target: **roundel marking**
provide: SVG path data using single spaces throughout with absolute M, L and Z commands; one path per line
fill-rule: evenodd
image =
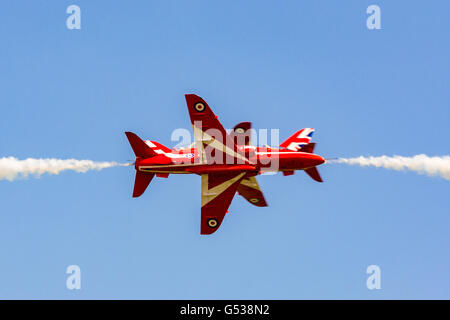
M 234 130 L 234 131 L 239 134 L 241 134 L 245 133 L 245 130 L 242 128 L 239 127 Z
M 260 200 L 257 198 L 251 198 L 248 200 L 252 203 L 258 203 Z
M 207 223 L 209 227 L 214 228 L 218 226 L 218 223 L 216 219 L 212 218 L 210 219 L 208 219 Z
M 195 104 L 194 107 L 197 112 L 203 112 L 205 109 L 205 105 L 201 102 L 199 102 Z

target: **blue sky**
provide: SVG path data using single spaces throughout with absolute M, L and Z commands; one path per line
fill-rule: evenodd
M 363 155 L 449 155 L 449 105 L 449 1 L 148 1 L 6 1 L 0 13 L 0 129 L 0 156 L 73 158 L 124 162 L 134 157 L 123 132 L 128 130 L 171 147 L 170 133 L 177 128 L 191 128 L 183 94 L 193 92 L 205 98 L 227 129 L 242 121 L 252 121 L 254 128 L 278 128 L 281 141 L 300 128 L 315 127 L 316 152 L 326 157 L 347 157 Z M 449 182 L 443 179 L 402 172 L 333 164 L 319 168 L 326 183 L 318 184 L 299 171 L 293 176 L 261 176 L 259 180 L 270 207 L 256 208 L 236 196 L 219 231 L 212 236 L 200 236 L 200 177 L 192 175 L 155 179 L 142 198 L 131 199 L 134 169 L 121 167 L 82 174 L 70 172 L 12 182 L 0 181 L 0 298 L 117 299 L 375 299 L 450 298 L 450 237 Z M 81 266 L 82 290 L 66 289 L 66 267 L 73 264 Z M 81 6 L 81 30 L 66 29 L 66 8 L 73 3 Z M 381 30 L 366 29 L 366 8 L 373 3 L 381 6 Z M 381 267 L 381 290 L 366 289 L 366 268 L 373 263 Z

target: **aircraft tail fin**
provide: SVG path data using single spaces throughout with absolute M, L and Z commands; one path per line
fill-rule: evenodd
M 285 148 L 289 150 L 296 151 L 300 151 L 301 148 L 309 143 L 315 130 L 312 128 L 305 128 L 298 131 L 291 136 L 282 143 L 280 145 L 281 148 Z
M 156 156 L 157 154 L 152 148 L 135 134 L 131 132 L 125 132 L 125 133 L 132 148 L 136 156 L 137 157 L 141 157 L 146 158 Z
M 133 192 L 133 197 L 138 197 L 142 195 L 155 175 L 154 173 L 145 173 L 140 171 L 136 171 L 136 173 L 135 182 Z
M 167 147 L 156 141 L 146 140 L 145 142 L 155 153 L 159 154 L 170 153 L 173 151 Z

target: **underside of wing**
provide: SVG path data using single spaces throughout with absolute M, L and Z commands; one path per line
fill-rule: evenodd
M 263 194 L 255 177 L 250 177 L 242 180 L 240 184 L 237 189 L 237 192 L 249 202 L 255 206 L 264 207 L 268 206 Z
M 194 94 L 187 94 L 185 96 L 194 133 L 194 137 L 199 156 L 199 162 L 206 164 L 250 164 L 244 153 L 239 150 L 235 144 L 232 137 L 228 134 L 219 121 L 217 116 L 213 112 L 206 102 L 200 97 Z
M 201 234 L 212 234 L 219 228 L 229 207 L 239 185 L 246 173 L 242 172 L 243 173 L 213 174 L 203 174 L 201 177 L 202 190 L 201 191 Z

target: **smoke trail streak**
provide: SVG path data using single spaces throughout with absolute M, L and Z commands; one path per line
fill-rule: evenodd
M 29 158 L 24 160 L 20 160 L 14 157 L 5 157 L 0 159 L 0 180 L 6 179 L 7 180 L 12 181 L 18 178 L 25 178 L 30 175 L 38 177 L 45 173 L 56 175 L 63 171 L 70 170 L 83 173 L 89 170 L 103 170 L 101 169 L 117 166 L 125 166 L 128 164 L 122 164 L 115 162 L 96 162 L 89 160 L 63 159 L 39 159 Z
M 430 157 L 424 154 L 420 154 L 412 157 L 406 157 L 394 155 L 393 157 L 386 156 L 372 157 L 365 157 L 361 156 L 356 158 L 340 158 L 336 160 L 326 161 L 329 163 L 342 163 L 351 165 L 370 166 L 381 167 L 398 171 L 409 170 L 417 172 L 421 174 L 426 174 L 430 176 L 439 176 L 447 180 L 450 180 L 450 155 Z

